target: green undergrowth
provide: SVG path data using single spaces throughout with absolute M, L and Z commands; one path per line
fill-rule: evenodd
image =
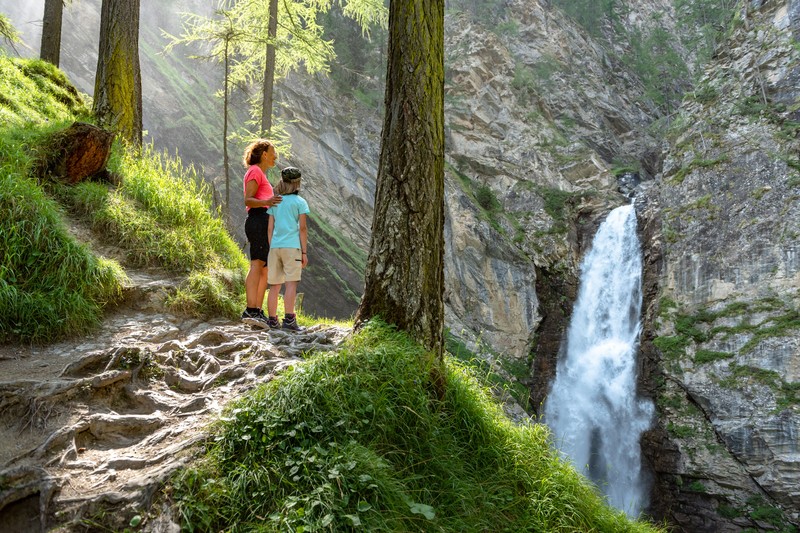
M 61 72 L 47 62 L 21 60 L 0 56 L 0 208 L 0 335 L 0 341 L 47 342 L 67 335 L 86 333 L 96 326 L 102 318 L 103 307 L 119 298 L 126 276 L 117 262 L 96 256 L 71 236 L 64 221 L 61 207 L 29 175 L 36 149 L 51 134 L 67 126 L 77 117 L 84 116 L 87 111 L 80 97 Z
M 0 341 L 47 342 L 69 335 L 86 333 L 99 324 L 104 308 L 119 298 L 127 278 L 119 263 L 97 256 L 88 246 L 77 241 L 69 230 L 75 216 L 90 223 L 96 238 L 124 250 L 127 264 L 135 266 L 160 266 L 188 278 L 170 300 L 172 307 L 196 315 L 221 315 L 234 317 L 244 304 L 243 283 L 247 261 L 215 212 L 211 210 L 209 191 L 191 168 L 184 168 L 180 161 L 146 148 L 137 152 L 115 142 L 108 168 L 120 185 L 85 181 L 72 188 L 37 175 L 38 162 L 47 151 L 52 136 L 77 121 L 93 121 L 83 100 L 61 71 L 48 63 L 0 56 L 0 238 Z
M 120 184 L 116 187 L 94 182 L 83 182 L 73 187 L 58 187 L 57 194 L 73 212 L 88 221 L 94 231 L 106 241 L 125 249 L 127 262 L 134 266 L 158 266 L 173 272 L 187 275 L 186 281 L 167 301 L 173 309 L 197 316 L 219 315 L 234 318 L 243 306 L 244 279 L 248 264 L 239 247 L 229 235 L 219 214 L 212 209 L 210 190 L 191 166 L 184 166 L 179 158 L 157 152 L 147 145 L 138 152 L 115 144 L 108 166 L 110 171 L 120 176 Z
M 186 531 L 453 531 L 608 531 L 655 531 L 651 525 L 629 521 L 624 514 L 605 505 L 598 492 L 551 448 L 549 432 L 541 425 L 513 425 L 465 366 L 449 358 L 445 364 L 446 394 L 438 401 L 429 386 L 430 357 L 406 335 L 374 320 L 350 338 L 334 353 L 316 354 L 231 404 L 214 428 L 203 459 L 173 477 L 170 493 Z

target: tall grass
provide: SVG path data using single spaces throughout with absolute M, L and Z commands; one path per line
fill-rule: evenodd
M 214 431 L 216 435 L 204 460 L 175 477 L 173 493 L 186 531 L 346 531 L 358 528 L 365 531 L 539 532 L 576 531 L 655 531 L 650 525 L 629 521 L 624 514 L 607 507 L 595 488 L 561 460 L 549 444 L 549 432 L 541 425 L 517 426 L 508 421 L 490 395 L 463 365 L 447 360 L 447 391 L 444 400 L 436 400 L 427 385 L 429 373 L 422 348 L 386 325 L 373 321 L 344 345 L 338 353 L 317 355 L 248 394 L 230 407 Z
M 0 130 L 0 342 L 15 340 L 42 342 L 66 335 L 89 332 L 99 322 L 104 306 L 119 297 L 125 274 L 116 262 L 96 256 L 70 236 L 63 221 L 60 205 L 42 191 L 37 181 L 27 176 L 37 149 L 48 135 L 67 126 L 76 115 L 87 111 L 77 93 L 55 67 L 42 61 L 23 61 L 0 56 L 0 119 L 2 126 Z
M 115 142 L 108 169 L 121 178 L 118 187 L 87 181 L 75 187 L 37 182 L 36 162 L 46 150 L 50 137 L 76 120 L 91 120 L 84 102 L 60 70 L 46 62 L 14 59 L 0 54 L 0 260 L 0 341 L 48 341 L 73 333 L 85 333 L 100 322 L 103 307 L 118 297 L 126 277 L 119 264 L 96 256 L 87 247 L 78 243 L 66 229 L 64 209 L 89 221 L 99 238 L 124 249 L 131 266 L 159 266 L 187 276 L 186 282 L 168 301 L 174 308 L 195 315 L 223 315 L 233 317 L 244 303 L 243 284 L 247 262 L 217 214 L 212 212 L 209 191 L 191 167 L 186 169 L 178 159 L 154 152 L 150 147 L 137 152 Z
M 120 177 L 120 185 L 112 189 L 102 184 L 87 182 L 72 187 L 60 189 L 60 194 L 76 213 L 86 218 L 97 234 L 126 250 L 127 262 L 134 266 L 159 266 L 174 272 L 187 274 L 187 281 L 168 301 L 174 309 L 198 316 L 222 315 L 233 318 L 243 305 L 244 274 L 248 264 L 241 250 L 228 233 L 218 213 L 212 211 L 210 190 L 191 166 L 185 167 L 179 158 L 155 151 L 150 145 L 136 151 L 115 143 L 108 169 Z

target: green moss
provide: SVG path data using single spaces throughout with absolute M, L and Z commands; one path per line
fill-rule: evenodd
M 673 422 L 669 422 L 667 426 L 667 430 L 672 436 L 677 438 L 684 439 L 689 438 L 695 435 L 696 431 L 690 426 L 675 424 Z
M 689 484 L 687 488 L 690 491 L 700 493 L 705 493 L 708 491 L 703 483 L 697 480 Z
M 690 341 L 685 336 L 660 336 L 653 339 L 653 344 L 669 359 L 674 360 L 678 360 L 685 356 L 685 350 Z
M 694 360 L 697 364 L 701 364 L 727 359 L 732 358 L 733 354 L 726 352 L 714 351 L 702 349 L 698 349 L 695 355 Z
M 800 312 L 795 309 L 787 312 L 779 316 L 770 318 L 766 320 L 755 329 L 753 337 L 741 348 L 740 353 L 748 353 L 763 340 L 766 338 L 784 336 L 788 331 L 800 329 Z
M 698 158 L 694 159 L 687 165 L 679 169 L 669 180 L 670 183 L 675 184 L 681 184 L 690 172 L 698 168 L 709 168 L 730 160 L 726 154 L 717 158 L 711 159 L 704 159 Z

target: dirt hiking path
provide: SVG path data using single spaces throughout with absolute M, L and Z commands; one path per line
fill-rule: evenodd
M 144 518 L 137 531 L 180 531 L 176 520 L 167 512 L 145 514 L 163 483 L 199 450 L 209 424 L 229 401 L 301 359 L 306 352 L 333 349 L 349 331 L 333 327 L 312 327 L 301 333 L 254 330 L 242 324 L 225 321 L 203 321 L 165 313 L 159 302 L 176 280 L 162 280 L 157 273 L 132 273 L 134 297 L 107 317 L 101 329 L 93 335 L 45 346 L 0 346 L 0 532 L 75 531 L 116 531 L 124 529 L 136 514 Z

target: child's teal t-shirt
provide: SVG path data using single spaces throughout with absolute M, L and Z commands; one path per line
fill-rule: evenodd
M 270 244 L 270 248 L 301 248 L 299 232 L 299 216 L 302 214 L 309 214 L 310 212 L 307 202 L 303 198 L 296 194 L 290 194 L 288 195 L 283 195 L 281 203 L 269 208 L 267 213 L 274 217 L 274 223 L 272 239 Z

